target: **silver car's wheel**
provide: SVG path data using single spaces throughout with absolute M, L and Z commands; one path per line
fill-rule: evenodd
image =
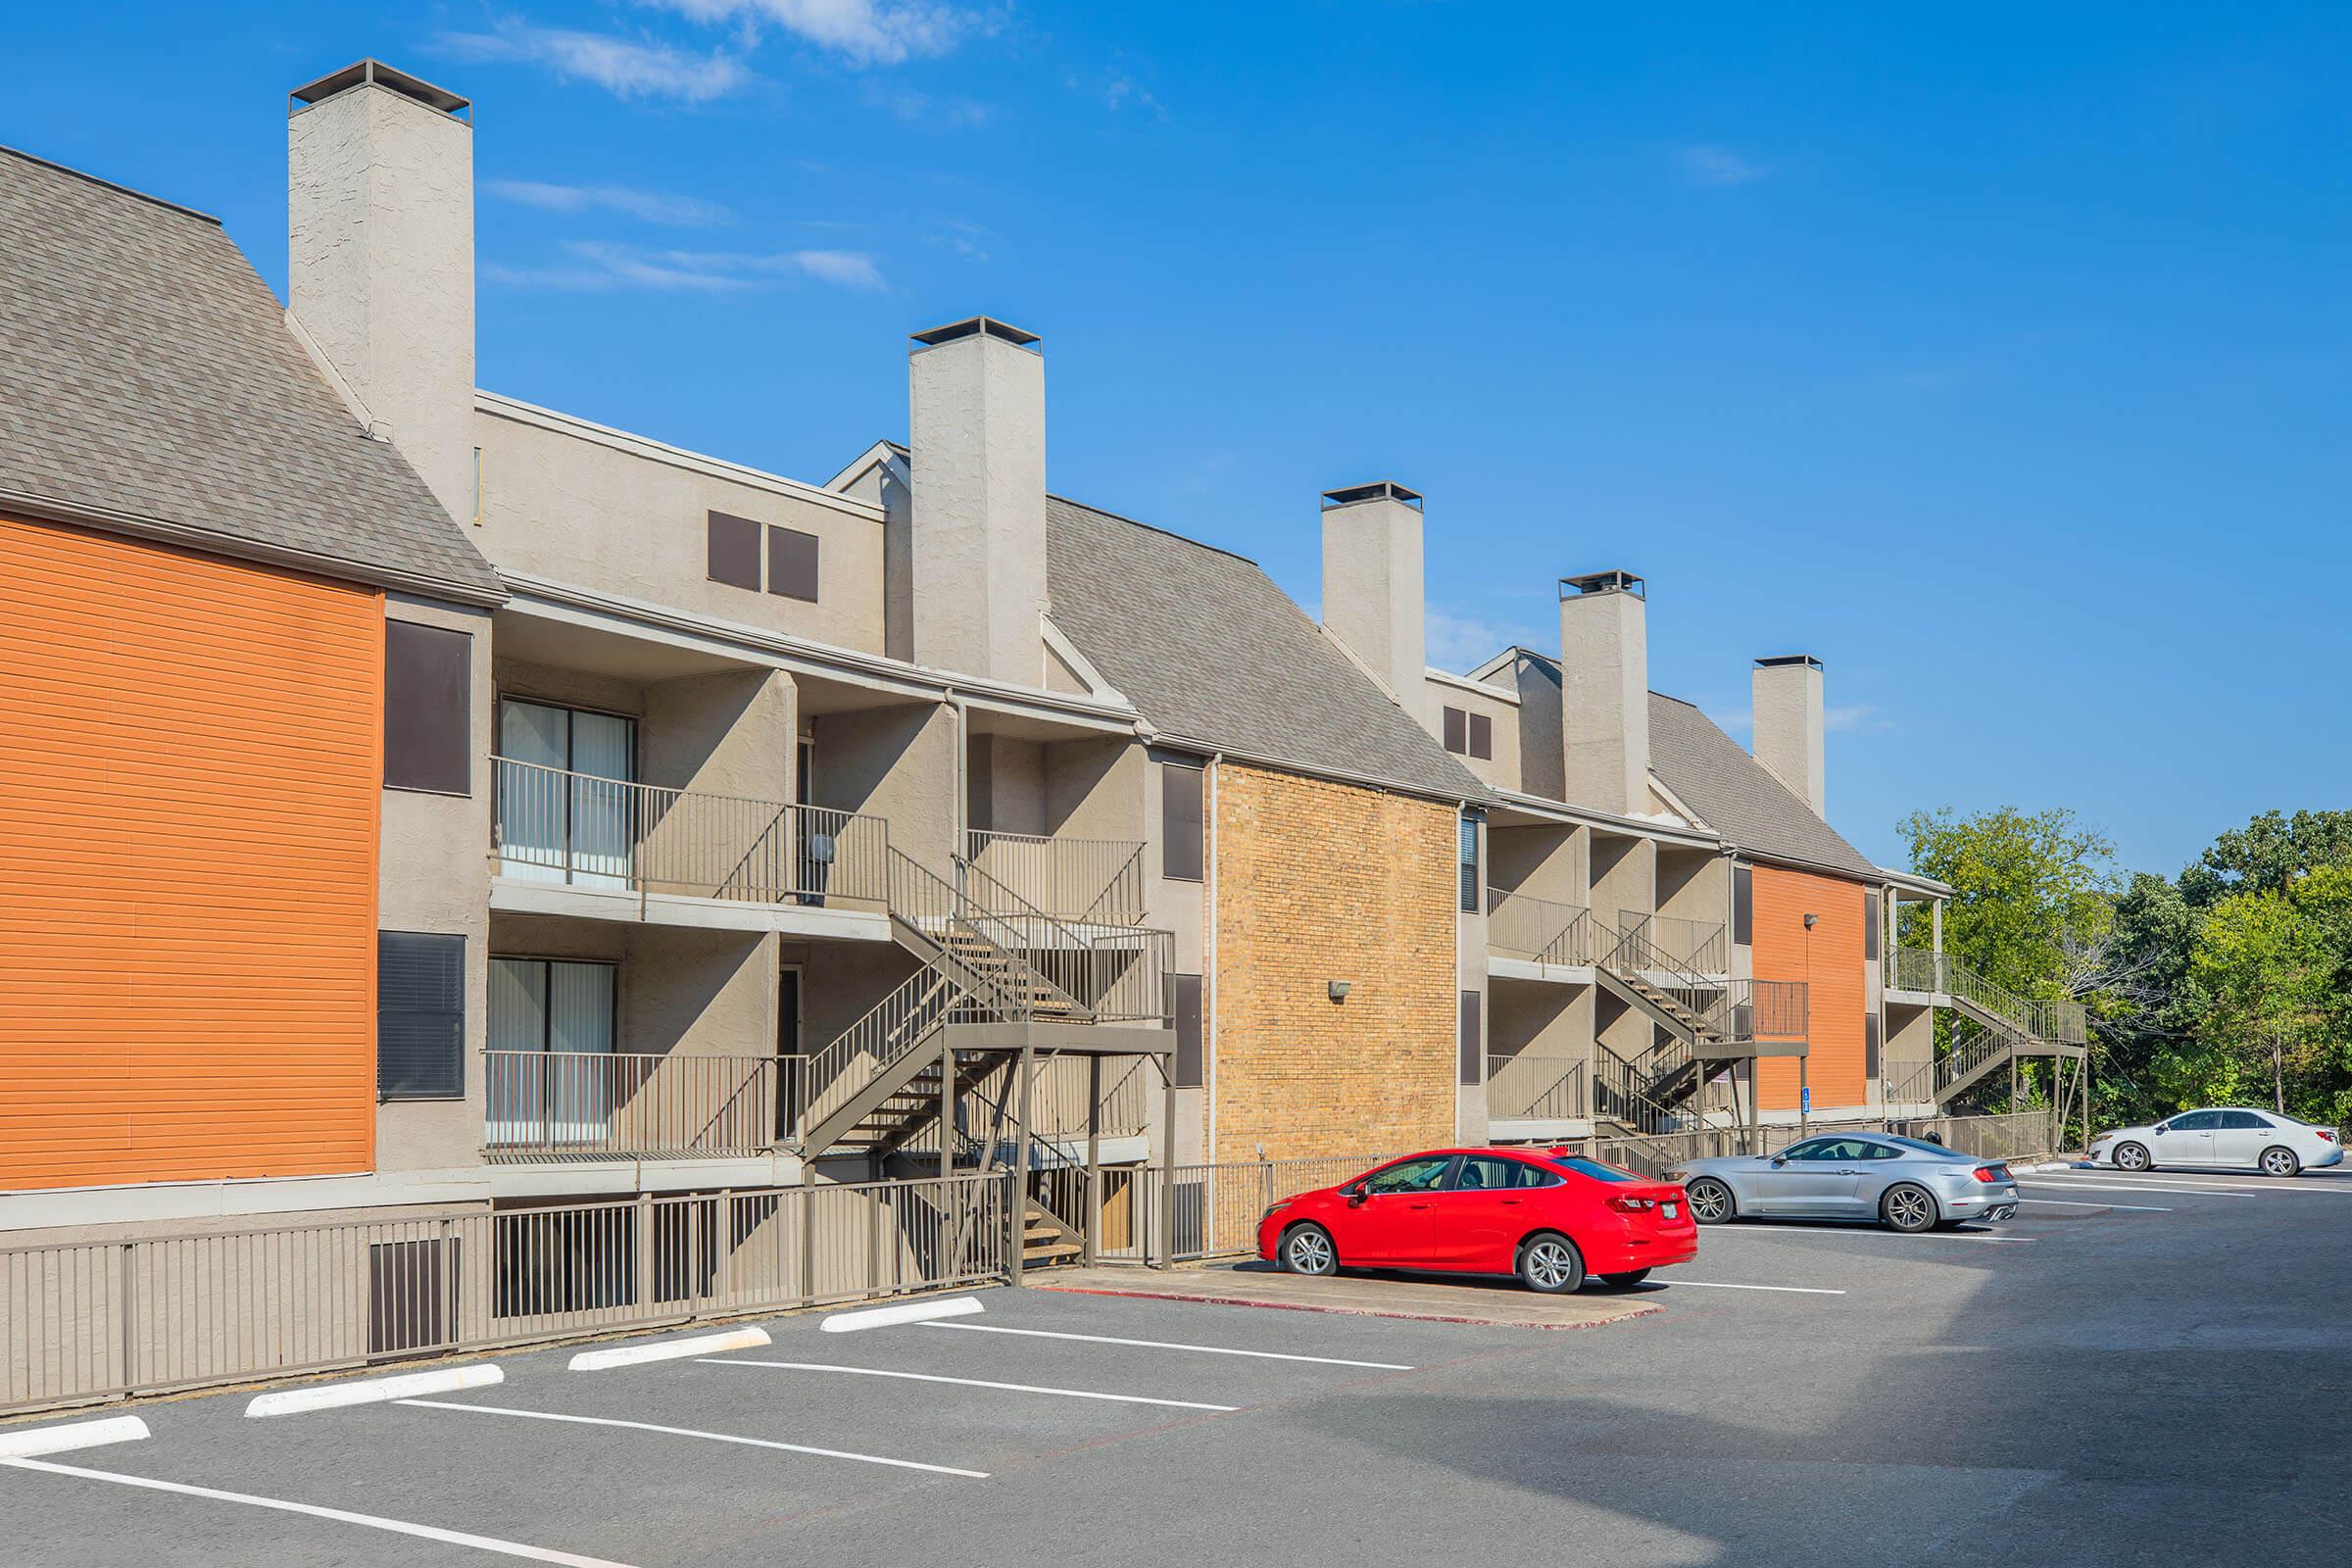
M 2261 1155 L 2260 1168 L 2264 1174 L 2276 1177 L 2291 1177 L 2300 1173 L 2300 1159 L 2289 1150 L 2282 1147 L 2272 1147 Z
M 1687 1188 L 1693 1219 L 1702 1226 L 1725 1223 L 1736 1215 L 1736 1203 L 1729 1187 L 1711 1178 L 1700 1178 Z
M 2154 1168 L 2147 1150 L 2139 1144 L 2127 1142 L 2119 1146 L 2114 1152 L 2113 1161 L 2117 1168 L 2126 1171 L 2144 1171 Z
M 1530 1289 L 1546 1294 L 1571 1294 L 1582 1288 L 1586 1270 L 1581 1254 L 1572 1242 L 1556 1233 L 1545 1232 L 1530 1239 L 1521 1250 L 1518 1274 Z
M 1913 1233 L 1930 1230 L 1936 1222 L 1936 1205 L 1932 1196 L 1925 1189 L 1906 1183 L 1889 1188 L 1881 1201 L 1881 1217 L 1887 1226 L 1900 1232 Z
M 1288 1272 L 1308 1276 L 1327 1276 L 1337 1272 L 1336 1250 L 1328 1233 L 1318 1225 L 1304 1224 L 1295 1228 L 1285 1237 L 1282 1249 L 1282 1264 Z

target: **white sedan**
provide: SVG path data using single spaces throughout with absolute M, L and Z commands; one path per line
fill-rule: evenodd
M 2253 1168 L 2272 1176 L 2290 1177 L 2305 1169 L 2337 1165 L 2344 1157 L 2344 1148 L 2335 1131 L 2271 1111 L 2242 1108 L 2205 1108 L 2186 1111 L 2152 1125 L 2126 1127 L 2094 1137 L 2088 1151 L 2091 1162 L 2131 1172 L 2159 1168 Z

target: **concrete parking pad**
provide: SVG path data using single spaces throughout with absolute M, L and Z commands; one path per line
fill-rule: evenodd
M 1566 1297 L 1544 1296 L 1512 1284 L 1409 1278 L 1384 1274 L 1345 1274 L 1334 1277 L 1307 1277 L 1284 1273 L 1259 1263 L 1157 1270 L 1102 1267 L 1059 1270 L 1033 1280 L 1035 1288 L 1050 1291 L 1517 1328 L 1563 1329 L 1597 1327 L 1658 1312 L 1661 1307 L 1635 1295 L 1596 1290 Z

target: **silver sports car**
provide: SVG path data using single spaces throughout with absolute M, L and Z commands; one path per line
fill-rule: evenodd
M 1871 1133 L 1815 1136 L 1772 1154 L 1703 1158 L 1665 1173 L 1665 1179 L 1685 1183 L 1694 1218 L 1702 1225 L 1751 1217 L 1871 1218 L 1899 1231 L 1916 1232 L 1972 1219 L 2003 1220 L 2015 1215 L 2020 1196 L 2006 1164 L 1977 1159 L 1936 1144 L 1893 1135 Z

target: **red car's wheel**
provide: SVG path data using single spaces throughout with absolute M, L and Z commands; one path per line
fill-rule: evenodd
M 1280 1262 L 1285 1271 L 1307 1276 L 1326 1276 L 1336 1273 L 1338 1267 L 1335 1248 L 1331 1236 L 1321 1226 L 1309 1223 L 1296 1226 L 1284 1235 L 1280 1250 Z
M 1581 1288 L 1585 1278 L 1585 1265 L 1580 1251 L 1569 1239 L 1555 1232 L 1544 1232 L 1528 1239 L 1519 1250 L 1518 1274 L 1529 1289 L 1547 1294 L 1572 1294 Z

